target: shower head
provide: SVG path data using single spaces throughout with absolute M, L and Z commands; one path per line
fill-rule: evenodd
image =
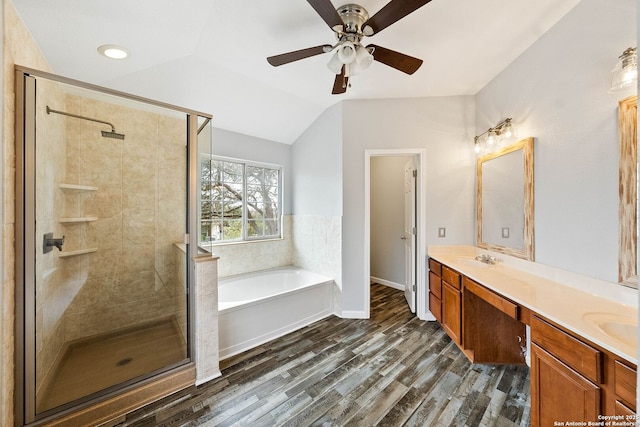
M 115 139 L 124 140 L 124 134 L 120 134 L 116 132 L 113 124 L 109 122 L 97 119 L 74 114 L 52 109 L 48 106 L 46 106 L 46 110 L 47 114 L 55 113 L 71 117 L 90 121 L 108 125 L 111 127 L 111 131 L 101 131 L 103 137 L 111 138 Z
M 101 133 L 103 137 L 117 139 L 124 140 L 125 136 L 126 135 L 115 132 L 115 129 L 112 129 L 112 131 L 101 131 Z

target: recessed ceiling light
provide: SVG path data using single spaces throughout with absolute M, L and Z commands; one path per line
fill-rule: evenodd
M 108 58 L 113 59 L 123 59 L 128 58 L 129 54 L 127 49 L 123 47 L 115 45 L 102 45 L 97 49 L 100 54 Z

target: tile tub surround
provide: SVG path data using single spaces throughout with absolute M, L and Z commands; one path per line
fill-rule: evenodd
M 195 279 L 196 285 L 194 290 L 195 320 L 194 328 L 195 342 L 196 385 L 204 383 L 220 376 L 219 359 L 218 318 L 218 257 L 211 254 L 203 254 L 194 257 L 195 269 Z
M 212 252 L 220 258 L 218 265 L 218 272 L 220 277 L 225 277 L 273 268 L 285 266 L 292 264 L 292 215 L 283 215 L 283 238 L 243 242 L 221 243 L 204 248 Z
M 588 320 L 592 312 L 602 316 L 611 316 L 633 325 L 637 325 L 637 290 L 625 287 L 612 283 L 583 276 L 544 265 L 519 259 L 469 246 L 429 246 L 428 255 L 511 300 L 534 311 L 632 363 L 637 364 L 637 345 L 630 345 L 612 338 Z M 468 260 L 483 252 L 497 257 L 498 263 L 494 266 L 476 265 Z

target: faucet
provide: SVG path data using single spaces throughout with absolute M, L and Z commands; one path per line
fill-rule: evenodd
M 475 260 L 477 260 L 486 264 L 491 265 L 495 265 L 497 261 L 496 257 L 487 254 L 483 254 L 475 257 Z
M 63 243 L 64 245 L 65 236 L 62 236 L 62 238 L 54 238 L 52 233 L 46 233 L 43 237 L 43 253 L 47 253 L 51 251 L 53 247 L 57 247 L 59 251 L 62 251 Z

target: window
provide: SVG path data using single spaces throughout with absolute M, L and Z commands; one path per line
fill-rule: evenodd
M 201 159 L 201 206 L 200 231 L 201 243 L 210 243 L 275 238 L 281 237 L 281 167 L 205 155 Z

